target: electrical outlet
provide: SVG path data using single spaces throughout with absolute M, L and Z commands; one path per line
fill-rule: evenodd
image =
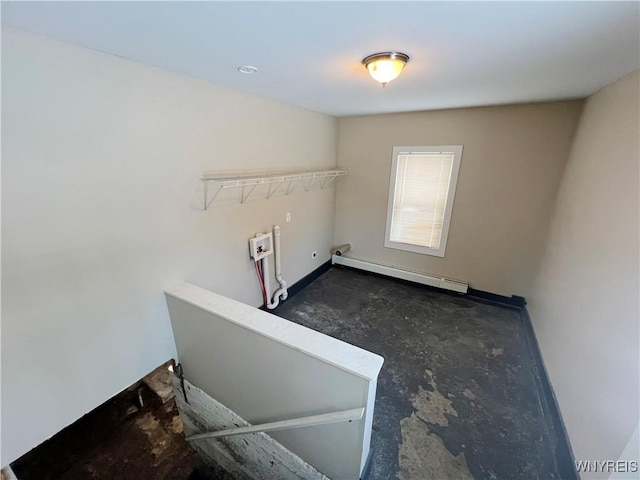
M 314 257 L 314 260 L 317 256 L 317 252 L 315 251 L 313 251 L 311 255 L 313 259 Z
M 285 219 L 286 223 L 290 223 L 291 221 L 291 213 L 289 212 L 288 211 L 285 215 Z

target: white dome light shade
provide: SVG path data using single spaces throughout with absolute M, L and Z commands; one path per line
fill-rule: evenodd
M 381 83 L 383 87 L 391 81 L 399 76 L 409 59 L 408 55 L 398 52 L 383 52 L 370 55 L 363 59 L 362 63 L 367 69 L 372 78 Z

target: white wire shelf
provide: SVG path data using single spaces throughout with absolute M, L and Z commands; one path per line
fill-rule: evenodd
M 245 175 L 223 176 L 212 174 L 204 174 L 202 178 L 204 186 L 204 197 L 203 208 L 205 213 L 223 189 L 242 188 L 240 203 L 246 202 L 259 185 L 269 185 L 265 198 L 269 199 L 284 186 L 283 195 L 289 195 L 294 189 L 297 182 L 301 183 L 305 191 L 309 191 L 314 181 L 318 183 L 321 189 L 326 188 L 335 178 L 349 174 L 346 170 L 338 169 L 307 171 L 259 175 Z M 211 192 L 209 187 L 213 183 L 213 188 Z

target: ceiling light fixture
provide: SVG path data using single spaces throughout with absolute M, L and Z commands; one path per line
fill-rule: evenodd
M 238 71 L 245 74 L 251 74 L 256 73 L 258 72 L 258 68 L 248 65 L 244 65 L 246 66 L 242 66 L 238 67 Z
M 373 54 L 368 56 L 362 60 L 362 64 L 366 67 L 370 75 L 384 87 L 391 81 L 399 76 L 406 64 L 409 60 L 409 56 L 400 52 L 383 52 Z

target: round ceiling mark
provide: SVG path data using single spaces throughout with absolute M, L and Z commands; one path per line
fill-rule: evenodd
M 253 66 L 247 65 L 243 66 L 238 67 L 238 71 L 244 74 L 253 74 L 258 72 L 258 68 Z

